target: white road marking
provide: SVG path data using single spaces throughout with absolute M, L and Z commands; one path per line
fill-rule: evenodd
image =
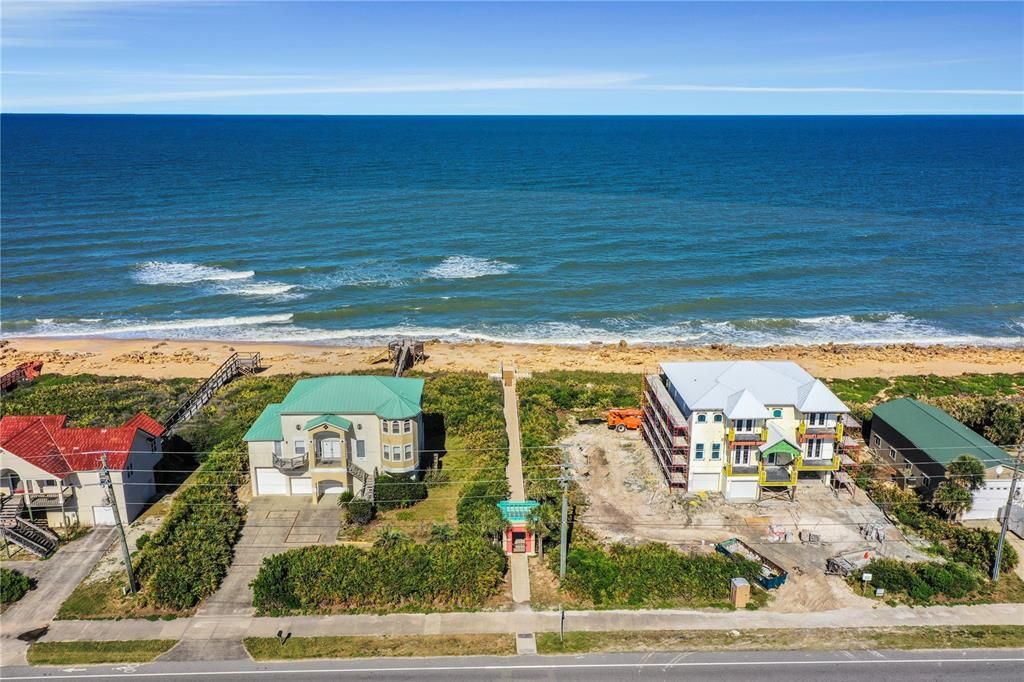
M 886 664 L 890 665 L 923 664 L 978 663 L 982 664 L 1001 663 L 1024 663 L 1024 657 L 990 658 L 885 659 L 823 660 L 716 661 L 712 662 L 683 661 L 676 663 L 560 663 L 471 665 L 463 666 L 432 666 L 340 668 L 270 669 L 249 669 L 230 671 L 176 671 L 135 673 L 135 677 L 187 677 L 249 675 L 367 674 L 372 673 L 504 671 L 513 670 L 531 671 L 535 670 L 649 668 L 671 667 L 676 668 L 826 665 L 841 665 L 845 666 Z M 109 678 L 110 674 L 94 674 L 90 675 L 46 675 L 11 677 L 4 676 L 4 680 L 75 679 Z

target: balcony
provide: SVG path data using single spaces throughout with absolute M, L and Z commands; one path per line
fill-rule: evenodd
M 784 465 L 767 465 L 762 462 L 759 466 L 759 483 L 763 486 L 795 486 L 797 481 L 798 471 L 800 464 L 799 457 L 794 464 Z
M 831 457 L 807 458 L 802 458 L 799 462 L 798 467 L 799 471 L 837 471 L 839 467 L 839 457 L 835 455 Z
M 734 427 L 730 427 L 727 432 L 727 440 L 731 443 L 741 443 L 747 445 L 761 445 L 767 441 L 767 429 L 763 428 L 755 430 L 749 430 L 739 431 Z
M 293 471 L 304 468 L 308 465 L 308 455 L 298 455 L 291 457 L 280 456 L 275 454 L 273 457 L 273 466 L 282 471 Z
M 811 440 L 819 439 L 828 440 L 842 440 L 843 434 L 843 427 L 842 423 L 829 425 L 811 425 L 801 420 L 798 428 L 799 442 L 802 443 Z
M 734 464 L 730 461 L 726 466 L 726 476 L 731 477 L 737 477 L 750 476 L 755 477 L 759 476 L 759 467 L 755 464 Z

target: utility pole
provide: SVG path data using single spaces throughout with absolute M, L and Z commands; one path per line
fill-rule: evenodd
M 131 594 L 138 593 L 125 532 L 120 515 L 107 463 L 107 457 L 104 453 L 102 457 L 102 466 L 99 472 L 100 484 L 104 487 L 108 502 L 111 506 L 115 524 L 119 533 L 121 546 Z
M 1017 450 L 1007 503 L 1004 510 L 1000 533 L 998 539 L 994 563 L 992 570 L 991 578 L 993 583 L 998 582 L 1000 571 L 1000 567 L 1006 533 L 1008 529 L 1010 513 L 1012 508 L 1019 474 L 1021 467 L 1022 460 L 1024 460 L 1024 444 L 1019 444 Z
M 560 482 L 562 489 L 561 516 L 560 561 L 559 573 L 560 587 L 564 581 L 566 570 L 568 531 L 568 500 L 567 496 L 568 486 L 571 478 L 569 458 L 567 449 L 563 449 L 563 460 L 561 466 Z

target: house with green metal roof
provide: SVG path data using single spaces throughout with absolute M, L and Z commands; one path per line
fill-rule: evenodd
M 961 423 L 939 408 L 914 399 L 902 398 L 885 403 L 874 408 L 867 439 L 871 448 L 878 457 L 896 468 L 895 480 L 903 486 L 913 488 L 927 495 L 944 480 L 948 465 L 962 455 L 969 455 L 979 460 L 986 469 L 986 484 L 974 493 L 974 502 L 970 511 L 964 514 L 963 519 L 996 518 L 997 511 L 1007 503 L 1013 468 L 1013 457 L 1006 451 Z
M 298 380 L 281 403 L 268 404 L 244 436 L 248 446 L 253 494 L 257 496 L 273 495 L 312 496 L 315 501 L 323 496 L 348 491 L 372 499 L 375 478 L 382 473 L 404 475 L 415 478 L 420 470 L 423 438 L 422 400 L 423 380 L 382 376 L 328 376 Z

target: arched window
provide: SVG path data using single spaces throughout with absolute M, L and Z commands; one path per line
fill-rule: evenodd
M 783 415 L 783 410 L 778 408 L 777 408 L 773 410 L 773 417 L 777 418 L 781 418 Z
M 703 414 L 698 414 L 697 418 L 697 422 L 700 423 L 706 423 L 707 419 L 707 415 L 702 413 Z
M 723 420 L 723 416 L 720 414 L 715 414 L 713 420 L 716 423 L 721 423 Z

